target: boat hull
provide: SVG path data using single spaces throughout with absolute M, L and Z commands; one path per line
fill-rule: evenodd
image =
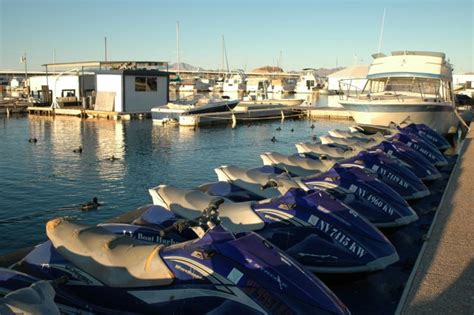
M 423 123 L 442 134 L 449 133 L 451 128 L 456 128 L 458 124 L 452 105 L 446 104 L 433 103 L 419 104 L 399 104 L 395 103 L 385 104 L 359 103 L 352 101 L 340 101 L 339 103 L 351 114 L 356 123 L 364 125 L 384 126 L 388 126 L 393 122 L 400 124 L 409 117 L 411 122 L 418 123 Z

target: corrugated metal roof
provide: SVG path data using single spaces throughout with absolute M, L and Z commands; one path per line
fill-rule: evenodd
M 345 78 L 366 78 L 367 75 L 369 70 L 370 65 L 355 65 L 351 66 L 341 70 L 328 75 L 328 77 Z

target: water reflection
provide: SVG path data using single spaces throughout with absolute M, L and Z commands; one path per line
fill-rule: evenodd
M 217 180 L 214 168 L 224 164 L 246 167 L 256 167 L 261 165 L 260 154 L 267 151 L 276 151 L 285 154 L 295 153 L 294 142 L 311 141 L 312 136 L 326 133 L 329 128 L 341 128 L 342 122 L 317 122 L 314 129 L 310 128 L 312 120 L 290 120 L 253 123 L 249 125 L 239 124 L 233 129 L 225 125 L 194 129 L 175 126 L 164 126 L 154 125 L 151 120 L 116 121 L 108 120 L 81 119 L 63 116 L 49 117 L 4 117 L 0 135 L 3 144 L 0 153 L 0 231 L 1 236 L 0 253 L 23 246 L 32 245 L 44 239 L 44 224 L 49 219 L 63 215 L 73 216 L 91 223 L 97 223 L 150 202 L 147 189 L 158 184 L 169 184 L 181 187 L 194 187 L 203 183 Z M 91 200 L 96 195 L 104 205 L 94 212 L 81 212 L 78 205 Z M 83 146 L 82 154 L 74 153 L 72 149 Z M 28 142 L 29 137 L 36 137 L 38 141 L 35 145 Z M 119 159 L 113 162 L 108 159 L 112 154 Z M 274 143 L 269 140 L 274 136 L 279 140 Z M 276 131 L 276 127 L 281 127 L 282 131 Z

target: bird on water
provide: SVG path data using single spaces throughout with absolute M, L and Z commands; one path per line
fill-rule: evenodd
M 36 143 L 38 141 L 37 138 L 33 137 L 35 138 L 30 138 L 28 141 L 31 143 Z
M 82 153 L 83 149 L 82 150 L 82 146 L 80 146 L 72 151 L 75 153 Z
M 84 211 L 88 211 L 96 209 L 101 205 L 98 201 L 97 197 L 94 197 L 92 200 L 92 201 L 86 203 L 81 206 L 81 210 Z

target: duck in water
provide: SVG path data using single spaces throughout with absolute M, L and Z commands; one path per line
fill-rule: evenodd
M 309 127 L 312 129 L 316 128 L 315 127 L 315 125 L 313 124 Z
M 28 141 L 31 143 L 36 143 L 38 141 L 37 138 L 33 137 L 35 138 L 30 138 Z
M 99 203 L 97 197 L 94 197 L 91 202 L 88 202 L 82 205 L 81 208 L 82 211 L 88 211 L 97 209 L 101 204 Z
M 271 140 L 272 142 L 276 142 L 277 141 L 274 135 Z
M 118 160 L 118 158 L 117 158 L 113 155 L 107 159 L 112 162 L 114 162 L 116 160 Z
M 278 127 L 277 126 L 276 131 L 281 131 L 282 130 L 281 127 Z
M 82 146 L 80 146 L 72 151 L 75 153 L 82 153 L 83 149 L 82 150 Z

